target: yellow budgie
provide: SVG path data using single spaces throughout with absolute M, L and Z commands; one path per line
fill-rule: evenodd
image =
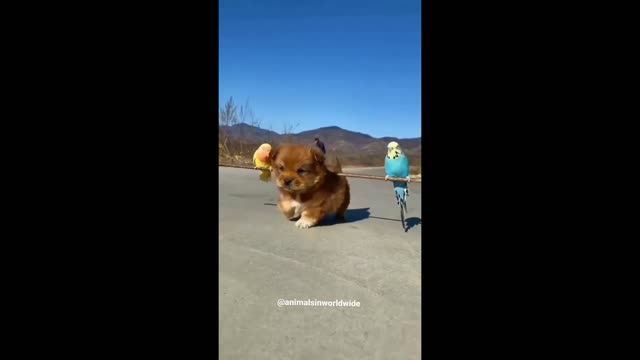
M 256 169 L 260 169 L 261 173 L 259 179 L 265 182 L 269 182 L 271 178 L 270 154 L 271 148 L 271 144 L 265 143 L 260 146 L 255 152 L 253 156 L 253 162 Z

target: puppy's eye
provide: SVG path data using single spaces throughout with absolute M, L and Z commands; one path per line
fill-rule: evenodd
M 279 171 L 283 171 L 284 170 L 284 166 L 280 166 L 278 167 Z
M 299 173 L 297 174 L 304 175 L 307 171 L 305 169 L 302 168 L 297 171 Z

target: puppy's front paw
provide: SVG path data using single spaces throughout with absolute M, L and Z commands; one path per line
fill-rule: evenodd
M 315 224 L 302 216 L 296 223 L 296 227 L 302 229 L 306 229 L 311 227 Z

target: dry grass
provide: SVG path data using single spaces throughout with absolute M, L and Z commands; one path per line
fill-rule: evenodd
M 261 144 L 255 143 L 249 143 L 240 139 L 227 139 L 226 148 L 219 142 L 219 163 L 246 165 L 251 165 L 253 154 Z M 379 154 L 340 153 L 334 150 L 330 150 L 327 155 L 329 160 L 334 161 L 336 154 L 339 158 L 342 166 L 369 167 L 384 167 L 384 153 L 381 157 Z M 421 166 L 418 165 L 410 167 L 410 175 L 417 175 L 421 174 Z M 409 155 L 410 161 L 414 164 L 421 164 L 421 155 Z M 278 145 L 277 143 L 271 143 L 274 147 Z

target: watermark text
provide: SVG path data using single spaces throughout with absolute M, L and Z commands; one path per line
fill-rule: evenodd
M 291 299 L 277 299 L 277 307 L 289 306 L 328 307 L 360 307 L 360 302 L 355 300 L 344 300 L 340 299 L 332 300 L 305 299 L 307 300 Z

